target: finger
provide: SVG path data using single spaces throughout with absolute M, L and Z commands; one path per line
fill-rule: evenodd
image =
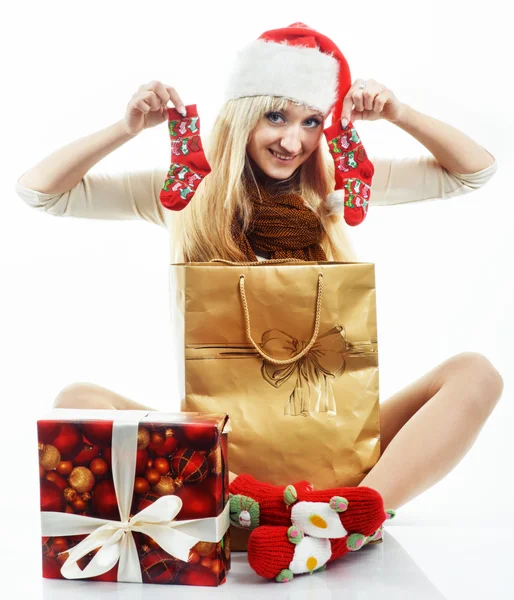
M 351 87 L 343 101 L 342 108 L 342 119 L 341 117 L 342 126 L 345 127 L 351 121 L 351 117 L 353 104 L 353 90 Z M 346 119 L 346 124 L 344 123 Z
M 179 113 L 186 117 L 187 113 L 184 103 L 177 92 L 174 88 L 169 86 L 165 86 L 166 89 L 170 97 L 172 103 Z
M 384 91 L 380 93 L 375 97 L 373 107 L 373 111 L 377 113 L 381 113 L 385 105 L 389 98 L 389 95 L 387 91 Z

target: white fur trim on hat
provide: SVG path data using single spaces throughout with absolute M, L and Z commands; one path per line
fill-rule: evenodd
M 332 192 L 326 197 L 325 207 L 327 211 L 327 216 L 336 215 L 343 215 L 344 211 L 345 191 L 344 189 L 339 189 Z
M 225 100 L 251 96 L 266 95 L 290 98 L 325 113 L 329 110 L 337 98 L 339 64 L 337 59 L 315 48 L 302 47 L 260 40 L 256 40 L 239 52 L 225 94 Z

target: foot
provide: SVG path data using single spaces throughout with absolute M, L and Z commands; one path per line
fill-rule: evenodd
M 260 525 L 275 525 L 287 523 L 288 506 L 296 501 L 296 495 L 301 492 L 312 491 L 312 486 L 309 482 L 304 480 L 288 486 L 277 486 L 258 481 L 248 474 L 241 474 L 229 485 L 230 503 L 230 522 L 234 526 L 251 530 Z
M 283 526 L 262 526 L 251 532 L 248 545 L 248 560 L 250 565 L 258 575 L 284 583 L 293 579 L 294 575 L 317 572 L 325 570 L 327 564 L 380 539 L 382 535 L 383 524 L 372 535 L 366 536 L 361 533 L 346 534 L 344 537 L 332 538 L 311 537 L 305 533 L 300 526 L 294 524 L 289 527 Z M 395 511 L 387 510 L 387 520 L 394 517 Z M 301 512 L 309 513 L 309 506 L 300 506 Z M 310 504 L 303 501 L 303 505 Z
M 371 488 L 363 487 L 347 487 L 324 490 L 315 490 L 306 482 L 280 487 L 260 482 L 249 475 L 244 474 L 238 476 L 230 486 L 230 507 L 231 521 L 235 526 L 251 529 L 264 525 L 280 525 L 288 527 L 295 524 L 312 537 L 344 537 L 343 530 L 349 533 L 360 533 L 366 538 L 375 533 L 387 517 L 380 494 Z M 301 503 L 311 503 L 309 514 L 303 515 Z M 291 519 L 295 514 L 295 522 Z

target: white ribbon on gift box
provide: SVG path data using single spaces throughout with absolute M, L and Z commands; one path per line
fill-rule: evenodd
M 229 527 L 229 502 L 222 513 L 216 517 L 178 521 L 174 520 L 182 508 L 182 500 L 177 496 L 163 496 L 146 508 L 129 518 L 133 494 L 136 462 L 138 425 L 140 420 L 149 413 L 142 411 L 120 411 L 113 423 L 112 446 L 112 473 L 121 521 L 116 521 L 60 512 L 41 512 L 42 535 L 50 537 L 90 534 L 70 550 L 68 558 L 62 566 L 61 573 L 65 578 L 74 579 L 93 577 L 108 572 L 119 560 L 118 581 L 142 583 L 141 569 L 137 549 L 132 532 L 144 533 L 154 539 L 161 548 L 174 557 L 187 562 L 191 548 L 200 541 L 219 542 Z M 77 561 L 96 548 L 101 548 L 83 570 L 78 566 Z

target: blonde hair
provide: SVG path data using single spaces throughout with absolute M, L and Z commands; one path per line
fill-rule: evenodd
M 251 133 L 259 121 L 267 112 L 285 109 L 290 100 L 271 96 L 256 96 L 229 100 L 223 106 L 215 122 L 208 141 L 205 145 L 205 152 L 212 171 L 200 184 L 191 203 L 182 212 L 174 214 L 173 227 L 173 237 L 178 262 L 207 262 L 215 257 L 238 262 L 246 258 L 234 241 L 231 231 L 233 218 L 239 218 L 245 231 L 250 227 L 252 216 L 252 205 L 247 193 L 248 177 L 253 174 L 247 158 L 246 149 Z M 347 262 L 357 261 L 356 255 L 345 233 L 346 224 L 340 216 L 325 216 L 322 201 L 333 189 L 334 165 L 323 137 L 321 142 L 307 160 L 300 167 L 297 179 L 299 193 L 310 208 L 318 213 L 324 228 L 324 235 L 321 243 L 328 260 Z

